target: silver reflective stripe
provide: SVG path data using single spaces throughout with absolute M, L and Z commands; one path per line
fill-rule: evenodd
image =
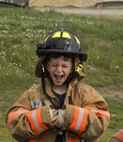
M 18 110 L 14 112 L 13 111 L 11 115 L 11 112 L 8 116 L 8 120 L 9 119 L 15 115 L 16 114 L 22 114 L 26 112 L 30 112 L 27 110 Z
M 26 112 L 30 112 L 27 110 L 18 110 L 14 113 L 18 114 L 22 114 Z
M 84 110 L 85 109 L 81 108 L 80 107 L 79 112 L 80 110 L 78 118 L 76 125 L 74 129 L 74 131 L 78 131 L 81 125 L 83 118 L 84 114 Z
M 39 126 L 38 121 L 36 117 L 36 110 L 33 110 L 32 113 L 32 118 L 35 125 L 37 129 L 41 132 L 45 131 Z
M 97 113 L 108 115 L 106 116 L 109 117 L 110 117 L 109 113 L 107 111 L 99 110 L 92 109 L 90 110 L 96 114 Z

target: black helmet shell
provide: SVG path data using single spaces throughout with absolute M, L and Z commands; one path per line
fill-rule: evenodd
M 80 47 L 80 42 L 77 37 L 73 33 L 69 31 L 64 29 L 60 29 L 60 30 L 53 31 L 45 40 L 43 44 L 39 44 L 38 43 L 36 52 L 38 56 L 39 57 L 43 55 L 53 54 L 57 53 L 55 54 L 64 54 L 64 55 L 66 54 L 75 56 L 79 56 L 83 61 L 85 61 L 87 57 L 87 54 L 82 52 L 82 47 Z

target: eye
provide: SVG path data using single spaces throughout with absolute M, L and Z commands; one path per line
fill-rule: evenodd
M 62 65 L 63 68 L 67 68 L 69 66 L 67 65 Z
M 57 64 L 52 64 L 53 67 L 57 67 Z

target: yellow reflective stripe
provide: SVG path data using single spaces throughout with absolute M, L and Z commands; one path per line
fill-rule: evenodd
M 78 44 L 80 44 L 80 42 L 76 36 L 74 36 Z
M 45 38 L 47 39 L 43 40 L 46 42 L 46 40 L 47 40 L 49 36 Z
M 64 32 L 63 31 L 62 38 L 67 38 L 71 39 L 70 35 L 68 34 L 70 33 Z M 52 38 L 56 38 L 61 37 L 61 32 L 56 32 L 52 37 Z
M 52 38 L 55 38 L 60 37 L 61 33 L 62 32 L 56 32 L 53 36 Z
M 63 36 L 63 38 L 67 38 L 71 39 L 70 35 L 66 32 L 63 32 L 62 38 Z

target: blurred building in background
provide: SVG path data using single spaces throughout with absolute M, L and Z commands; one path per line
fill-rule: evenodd
M 100 3 L 102 4 L 102 3 L 106 5 L 106 4 L 109 5 L 109 4 L 112 5 L 112 4 L 115 5 L 119 5 L 123 4 L 123 0 L 59 0 L 61 1 L 53 0 L 30 0 L 30 4 L 31 6 L 42 7 L 75 7 L 79 8 L 86 7 L 93 7 Z
M 54 7 L 52 8 L 59 7 L 72 7 L 83 8 L 96 7 L 100 6 L 100 5 L 104 7 L 109 6 L 123 6 L 123 0 L 58 0 L 60 1 L 56 0 L 0 0 L 0 2 L 6 3 L 15 4 L 19 6 L 22 6 L 26 8 L 29 8 L 29 5 L 33 7 Z

